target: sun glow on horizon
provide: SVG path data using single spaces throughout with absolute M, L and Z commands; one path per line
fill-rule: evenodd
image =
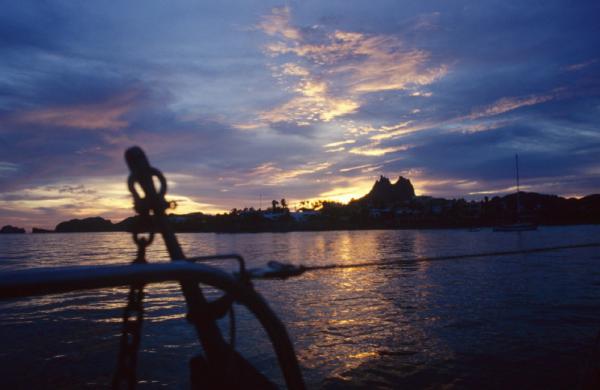
M 357 179 L 350 179 L 347 185 L 335 185 L 331 190 L 321 193 L 316 197 L 310 200 L 325 200 L 338 202 L 346 204 L 353 199 L 359 199 L 368 193 L 373 185 L 373 178 L 359 178 Z

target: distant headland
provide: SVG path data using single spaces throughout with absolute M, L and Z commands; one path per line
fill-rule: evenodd
M 409 179 L 400 176 L 395 183 L 381 175 L 367 194 L 346 204 L 326 200 L 300 203 L 300 207 L 291 212 L 285 200 L 273 200 L 268 209 L 236 208 L 226 213 L 211 215 L 198 212 L 189 214 L 171 214 L 167 217 L 177 232 L 260 232 L 374 229 L 430 228 L 467 228 L 491 226 L 516 220 L 518 216 L 542 225 L 600 224 L 600 194 L 589 195 L 579 199 L 528 192 L 475 200 L 434 198 L 429 196 L 417 196 Z M 100 217 L 93 217 L 60 222 L 53 231 L 34 228 L 33 233 L 107 232 L 122 231 L 131 231 L 136 217 L 129 217 L 116 223 Z M 24 229 L 8 226 L 4 226 L 1 233 L 25 233 Z
M 20 228 L 10 225 L 4 225 L 0 230 L 0 234 L 23 234 L 26 232 L 24 228 Z

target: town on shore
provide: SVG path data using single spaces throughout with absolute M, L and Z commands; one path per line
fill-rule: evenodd
M 290 210 L 285 199 L 273 200 L 270 207 L 264 210 L 251 208 L 234 209 L 226 213 L 211 215 L 199 212 L 181 215 L 171 214 L 167 217 L 177 232 L 275 232 L 314 230 L 394 229 L 411 228 L 473 228 L 491 226 L 523 220 L 545 225 L 600 224 L 600 194 L 590 195 L 577 199 L 527 192 L 521 192 L 503 196 L 486 197 L 478 201 L 461 199 L 446 199 L 427 196 L 416 196 L 412 183 L 408 179 L 401 177 L 394 183 L 382 175 L 375 183 L 369 193 L 346 204 L 330 201 L 301 202 L 295 211 Z M 106 232 L 132 231 L 137 217 L 129 217 L 116 223 L 100 217 L 82 218 L 59 223 L 53 231 L 33 227 L 32 233 Z M 0 233 L 25 233 L 25 229 L 8 225 L 0 228 Z

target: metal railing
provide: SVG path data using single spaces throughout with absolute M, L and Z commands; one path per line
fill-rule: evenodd
M 264 328 L 272 344 L 288 388 L 295 389 L 303 388 L 303 380 L 292 345 L 284 325 L 270 308 L 264 300 L 249 284 L 243 283 L 237 278 L 222 270 L 203 264 L 199 264 L 188 261 L 178 261 L 169 263 L 154 263 L 122 265 L 57 267 L 4 272 L 0 274 L 0 300 L 4 300 L 51 294 L 67 293 L 75 291 L 88 290 L 174 281 L 182 283 L 199 283 L 217 288 L 230 295 L 233 300 L 247 307 L 259 321 Z M 238 258 L 239 255 L 203 256 L 197 260 L 215 260 L 229 258 Z M 243 258 L 239 257 L 243 263 Z

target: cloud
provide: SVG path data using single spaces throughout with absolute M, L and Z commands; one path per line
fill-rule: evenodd
M 263 112 L 259 115 L 259 119 L 268 123 L 287 122 L 294 122 L 298 124 L 307 126 L 312 123 L 319 121 L 328 122 L 337 117 L 346 115 L 356 111 L 359 107 L 358 103 L 350 99 L 336 98 L 327 95 L 327 87 L 325 83 L 317 84 L 309 82 L 299 86 L 296 90 L 300 95 L 293 98 L 282 105 L 271 110 Z
M 231 125 L 233 127 L 240 130 L 252 130 L 259 129 L 265 125 L 261 123 L 235 123 Z
M 310 74 L 309 70 L 299 65 L 292 63 L 286 63 L 281 66 L 281 70 L 282 74 L 290 76 L 297 76 L 306 77 L 310 76 Z
M 551 94 L 546 95 L 530 96 L 519 98 L 512 97 L 502 98 L 490 105 L 476 110 L 466 117 L 469 119 L 476 119 L 498 115 L 524 107 L 540 104 L 555 99 L 556 95 Z
M 598 61 L 597 59 L 593 59 L 579 63 L 571 64 L 564 68 L 568 71 L 578 71 L 588 67 Z
M 363 165 L 362 165 L 339 169 L 340 174 L 341 173 L 345 173 L 354 171 L 359 170 L 363 173 L 371 172 L 379 169 L 383 166 L 381 165 L 365 164 Z
M 58 214 L 63 213 L 74 217 L 96 215 L 126 216 L 130 213 L 131 207 L 130 197 L 124 182 L 115 178 L 106 178 L 102 179 L 90 179 L 84 184 L 73 185 L 60 183 L 55 186 L 33 186 L 21 189 L 17 192 L 4 192 L 0 194 L 0 209 L 11 209 L 13 213 L 28 214 L 37 214 L 37 222 L 47 227 L 53 227 L 53 223 Z M 53 215 L 46 215 L 48 209 L 54 209 Z M 86 187 L 88 190 L 80 191 Z M 76 189 L 71 191 L 64 189 Z
M 17 165 L 19 164 L 9 163 L 11 162 L 0 161 L 0 177 L 5 176 L 7 176 L 13 174 L 18 171 L 19 166 Z
M 319 121 L 328 122 L 336 118 L 342 118 L 356 112 L 362 106 L 362 95 L 377 92 L 411 89 L 430 84 L 444 76 L 448 70 L 446 65 L 435 66 L 429 65 L 430 55 L 426 51 L 407 48 L 397 36 L 373 35 L 340 30 L 328 31 L 320 28 L 302 29 L 292 25 L 290 8 L 274 8 L 269 15 L 265 16 L 259 28 L 269 35 L 281 39 L 265 46 L 266 53 L 273 57 L 284 57 L 287 61 L 275 68 L 274 76 L 281 80 L 285 76 L 291 84 L 290 91 L 294 96 L 286 102 L 274 108 L 260 113 L 260 120 L 267 122 L 292 121 L 303 124 Z M 293 55 L 298 62 L 292 62 L 289 55 Z
M 59 194 L 66 194 L 64 193 L 73 194 L 92 194 L 96 193 L 96 190 L 91 189 L 87 189 L 83 184 L 78 184 L 80 185 L 64 185 L 60 187 L 51 186 L 45 187 L 48 189 L 57 189 Z
M 350 91 L 357 93 L 365 93 L 392 90 L 401 90 L 430 84 L 447 74 L 448 69 L 446 65 L 442 65 L 435 67 L 425 67 L 429 59 L 429 54 L 422 50 L 404 48 L 402 43 L 395 37 L 366 36 L 362 34 L 338 32 L 334 33 L 334 38 L 348 45 L 347 62 L 338 66 L 331 70 L 334 73 L 347 74 Z
M 407 150 L 410 147 L 406 145 L 399 146 L 381 147 L 380 148 L 379 143 L 374 143 L 352 148 L 349 151 L 350 153 L 359 155 L 368 156 L 382 156 L 386 154 Z
M 502 127 L 506 127 L 510 125 L 511 121 L 484 121 L 486 122 L 474 123 L 459 123 L 455 126 L 456 130 L 465 133 L 472 133 L 493 130 Z
M 323 145 L 324 148 L 333 148 L 338 147 L 344 145 L 353 144 L 357 141 L 352 139 L 350 140 L 348 140 L 333 142 Z
M 59 106 L 35 109 L 15 114 L 10 119 L 17 124 L 67 127 L 71 128 L 92 130 L 103 129 L 111 129 L 116 130 L 128 127 L 128 122 L 122 117 L 132 110 L 138 91 L 130 91 L 130 92 L 116 96 L 106 101 L 89 104 L 80 104 L 68 106 Z
M 266 33 L 270 35 L 281 35 L 286 38 L 292 40 L 298 40 L 301 36 L 300 31 L 289 24 L 291 19 L 290 10 L 287 6 L 282 8 L 274 8 L 271 12 L 271 14 L 263 16 L 263 20 L 258 26 Z
M 420 131 L 429 128 L 433 127 L 431 123 L 422 123 L 419 125 L 413 125 L 413 122 L 409 121 L 407 122 L 401 122 L 393 125 L 383 126 L 372 130 L 379 133 L 369 137 L 371 140 L 378 141 L 397 137 L 406 135 Z
M 237 186 L 257 185 L 279 185 L 287 183 L 302 176 L 316 174 L 330 167 L 332 165 L 328 162 L 318 163 L 308 163 L 300 166 L 287 168 L 286 169 L 279 167 L 273 162 L 269 162 L 258 165 L 248 173 L 249 180 L 246 180 L 237 184 Z

